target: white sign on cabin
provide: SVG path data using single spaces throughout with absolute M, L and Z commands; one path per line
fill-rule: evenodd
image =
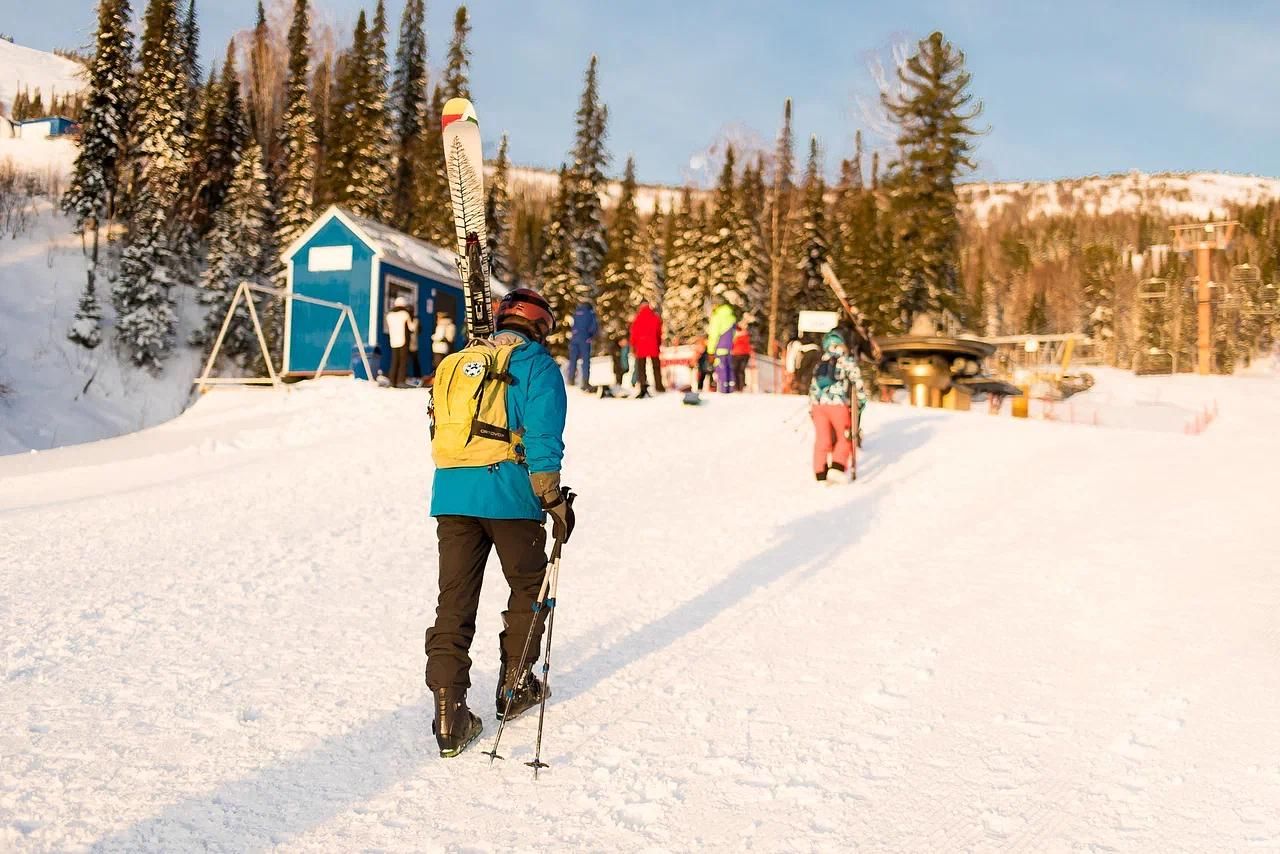
M 825 333 L 835 328 L 839 321 L 839 313 L 832 311 L 799 311 L 798 332 L 803 333 L 809 332 L 816 333 Z
M 349 245 L 331 246 L 313 247 L 308 250 L 307 261 L 308 271 L 313 272 L 342 271 L 351 271 L 353 264 L 353 246 Z

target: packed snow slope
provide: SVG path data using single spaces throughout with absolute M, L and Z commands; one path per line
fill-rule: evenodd
M 86 82 L 86 69 L 79 63 L 51 53 L 19 45 L 0 38 L 0 112 L 8 114 L 18 93 L 28 89 L 33 97 L 38 89 L 48 104 L 52 95 L 64 95 L 84 89 Z
M 518 719 L 503 736 L 506 761 L 489 766 L 499 615 L 506 597 L 500 571 L 490 566 L 475 645 L 472 699 L 487 728 L 480 744 L 456 760 L 437 759 L 422 676 L 422 637 L 434 609 L 436 540 L 425 511 L 431 475 L 423 394 L 329 379 L 288 393 L 218 390 L 172 422 L 133 436 L 0 460 L 0 627 L 4 688 L 0 693 L 0 850 L 377 850 L 1218 851 L 1280 848 L 1280 682 L 1277 675 L 1275 508 L 1280 381 L 1270 376 L 1202 381 L 1222 415 L 1203 436 L 1108 429 L 871 405 L 859 482 L 827 488 L 813 483 L 801 400 L 734 396 L 683 408 L 676 394 L 645 402 L 572 397 L 566 479 L 579 491 L 578 530 L 564 555 L 544 749 L 551 766 L 535 784 L 529 770 L 537 716 Z

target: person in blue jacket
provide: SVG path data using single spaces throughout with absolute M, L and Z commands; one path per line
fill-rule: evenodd
M 583 390 L 590 390 L 590 363 L 593 341 L 599 330 L 596 314 L 591 304 L 584 301 L 576 307 L 572 320 L 572 330 L 569 343 L 568 385 L 574 385 L 579 365 L 581 366 Z
M 533 290 L 520 288 L 504 296 L 497 313 L 497 344 L 517 344 L 508 369 L 512 379 L 507 392 L 508 426 L 522 437 L 524 463 L 506 461 L 487 466 L 436 469 L 433 481 L 430 512 L 437 519 L 439 551 L 439 596 L 434 623 L 426 634 L 426 682 L 436 700 L 434 729 L 442 756 L 456 756 L 481 733 L 481 720 L 470 711 L 466 701 L 471 663 L 469 652 L 473 638 L 485 564 L 495 547 L 510 591 L 499 640 L 500 658 L 496 708 L 500 718 L 506 710 L 507 690 L 512 691 L 509 718 L 542 702 L 544 687 L 531 670 L 539 655 L 543 624 L 535 621 L 533 608 L 547 567 L 545 517 L 551 515 L 555 539 L 566 543 L 574 527 L 573 511 L 560 484 L 567 402 L 559 367 L 543 344 L 555 323 L 548 303 Z M 535 626 L 527 658 L 520 660 L 531 625 Z

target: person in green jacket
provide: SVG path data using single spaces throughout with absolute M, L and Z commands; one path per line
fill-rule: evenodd
M 714 361 L 717 389 L 724 394 L 730 392 L 733 383 L 731 354 L 733 334 L 738 320 L 733 307 L 726 303 L 722 303 L 712 312 L 707 330 L 708 351 Z

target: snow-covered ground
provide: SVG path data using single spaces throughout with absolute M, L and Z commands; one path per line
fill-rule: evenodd
M 326 379 L 289 392 L 219 390 L 160 428 L 99 443 L 0 459 L 0 627 L 4 688 L 0 693 L 0 850 L 385 850 L 1215 851 L 1280 849 L 1280 682 L 1277 676 L 1275 513 L 1280 379 L 1260 376 L 1203 381 L 1221 403 L 1221 417 L 1201 436 L 1088 427 L 872 405 L 858 484 L 823 488 L 811 482 L 801 400 L 784 397 L 712 397 L 704 407 L 682 407 L 676 394 L 645 402 L 572 397 L 566 479 L 580 492 L 577 532 L 564 557 L 544 752 L 552 767 L 535 784 L 527 770 L 537 718 L 519 719 L 504 734 L 505 764 L 483 758 L 495 730 L 491 703 L 504 583 L 491 566 L 476 639 L 473 699 L 487 726 L 481 745 L 454 761 L 436 759 L 422 674 L 422 637 L 435 605 L 435 531 L 425 512 L 430 476 L 423 394 Z
M 0 38 L 0 112 L 8 113 L 18 92 L 28 88 L 33 96 L 38 88 L 47 104 L 53 94 L 64 95 L 83 89 L 86 84 L 85 67 L 76 62 L 51 53 L 29 48 Z

